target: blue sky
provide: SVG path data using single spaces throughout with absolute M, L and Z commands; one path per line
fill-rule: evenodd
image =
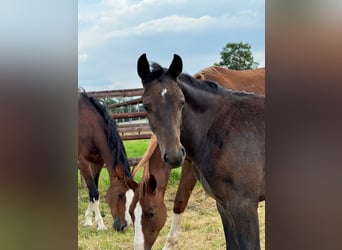
M 105 0 L 101 1 L 91 0 L 79 0 L 78 9 L 78 68 L 79 86 L 89 91 L 138 88 L 142 87 L 136 71 L 136 63 L 138 58 L 142 53 L 146 53 L 149 60 L 160 63 L 163 67 L 168 67 L 175 52 L 183 58 L 183 72 L 193 74 L 202 69 L 220 61 L 220 53 L 225 45 L 230 42 L 246 42 L 250 44 L 255 61 L 259 62 L 259 67 L 264 67 L 265 63 L 265 0 L 245 0 L 241 1 L 221 0 Z

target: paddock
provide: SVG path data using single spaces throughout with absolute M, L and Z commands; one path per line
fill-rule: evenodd
M 174 249 L 225 249 L 225 245 L 224 234 L 221 219 L 216 208 L 215 201 L 211 198 L 202 201 L 203 190 L 200 184 L 197 182 L 183 216 L 179 242 Z M 88 196 L 86 188 L 82 188 L 80 183 L 81 179 L 78 178 L 78 249 L 133 249 L 133 242 L 134 236 L 133 227 L 129 227 L 124 233 L 119 233 L 110 228 L 111 222 L 111 215 L 109 207 L 106 203 L 105 196 L 109 183 L 108 175 L 106 171 L 102 171 L 100 176 L 99 187 L 101 210 L 105 224 L 109 229 L 97 233 L 96 228 L 81 226 L 84 219 L 84 214 L 88 204 Z M 88 93 L 102 99 L 117 97 L 123 97 L 123 102 L 111 106 L 114 118 L 133 118 L 140 117 L 140 120 L 123 123 L 118 123 L 118 128 L 121 137 L 124 141 L 130 165 L 135 166 L 147 148 L 151 131 L 148 124 L 145 119 L 146 113 L 142 111 L 138 112 L 120 113 L 115 113 L 115 108 L 131 105 L 138 105 L 141 101 L 142 88 L 132 90 L 106 91 Z M 180 176 L 181 168 L 172 170 L 165 196 L 165 201 L 168 215 L 166 224 L 161 231 L 152 249 L 162 249 L 169 231 L 173 212 L 173 204 L 178 186 Z M 265 202 L 260 202 L 258 210 L 260 234 L 260 241 L 261 249 L 265 249 Z

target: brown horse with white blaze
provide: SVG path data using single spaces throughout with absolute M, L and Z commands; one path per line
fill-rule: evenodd
M 140 163 L 146 162 L 146 158 L 148 155 L 147 164 L 151 167 L 144 167 L 144 174 L 141 182 L 135 190 L 134 197 L 130 209 L 131 216 L 134 222 L 134 250 L 147 250 L 151 249 L 160 231 L 166 222 L 167 214 L 167 210 L 164 201 L 164 197 L 170 173 L 170 168 L 161 161 L 160 151 L 155 149 L 157 141 L 152 139 L 152 143 L 149 152 L 146 152 Z M 135 170 L 139 169 L 139 163 L 137 167 Z
M 110 186 L 107 191 L 106 198 L 112 213 L 113 219 L 113 228 L 118 231 L 122 231 L 132 222 L 128 212 L 128 208 L 132 198 L 133 192 L 128 185 L 132 182 L 129 164 L 128 163 L 125 149 L 117 131 L 115 122 L 110 116 L 107 109 L 96 99 L 82 92 L 78 94 L 78 157 L 81 174 L 84 178 L 89 192 L 89 205 L 85 215 L 85 221 L 84 226 L 92 226 L 92 214 L 95 213 L 95 220 L 98 226 L 97 230 L 102 230 L 106 229 L 99 208 L 99 199 L 98 184 L 100 172 L 105 164 L 108 171 L 110 179 Z
M 258 201 L 264 198 L 264 110 L 264 98 L 253 94 L 229 91 L 223 89 L 213 82 L 198 80 L 186 74 L 182 74 L 182 60 L 178 55 L 174 55 L 173 61 L 167 70 L 154 63 L 152 72 L 145 54 L 138 59 L 138 72 L 145 90 L 143 97 L 143 103 L 148 113 L 148 117 L 152 130 L 157 136 L 163 161 L 172 167 L 180 166 L 184 159 L 184 149 L 191 160 L 197 179 L 201 182 L 207 193 L 215 199 L 222 221 L 224 229 L 227 249 L 260 249 L 257 211 Z

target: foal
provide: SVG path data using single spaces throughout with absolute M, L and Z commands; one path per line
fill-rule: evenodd
M 256 94 L 264 96 L 265 94 L 265 68 L 261 68 L 253 70 L 244 70 L 240 71 L 236 70 L 232 70 L 217 66 L 212 66 L 204 69 L 195 74 L 193 77 L 199 80 L 209 80 L 217 83 L 221 86 L 231 90 L 244 91 L 252 92 Z M 180 229 L 182 215 L 188 203 L 192 191 L 196 183 L 196 179 L 193 170 L 191 161 L 187 156 L 182 166 L 181 176 L 174 203 L 173 212 L 174 212 L 170 230 L 165 245 L 163 249 L 166 250 L 171 249 L 177 243 Z M 159 148 L 155 149 L 159 151 Z
M 131 223 L 131 219 L 128 213 L 128 205 L 130 204 L 133 194 L 128 185 L 132 182 L 130 170 L 126 154 L 125 149 L 117 131 L 115 122 L 110 116 L 106 108 L 102 105 L 93 97 L 89 96 L 84 93 L 78 93 L 78 158 L 81 173 L 85 180 L 89 191 L 89 205 L 85 215 L 85 221 L 84 226 L 88 226 L 92 225 L 92 214 L 95 213 L 95 221 L 98 225 L 97 230 L 102 230 L 106 229 L 99 208 L 99 200 L 98 183 L 100 172 L 105 163 L 110 177 L 110 186 L 107 191 L 106 198 L 111 210 L 113 221 L 113 228 L 118 231 L 123 231 L 126 226 Z
M 164 197 L 170 173 L 170 168 L 160 161 L 161 157 L 159 150 L 154 150 L 156 146 L 157 141 L 152 138 L 151 150 L 146 153 L 141 161 L 140 161 L 133 174 L 139 169 L 142 164 L 145 165 L 143 178 L 142 179 L 135 191 L 132 203 L 129 210 L 134 223 L 134 250 L 147 250 L 151 249 L 160 231 L 166 222 L 167 214 L 167 210 L 164 201 Z M 146 167 L 148 163 L 150 167 Z
M 167 71 L 155 63 L 153 66 L 153 71 L 151 71 L 145 54 L 138 59 L 138 72 L 144 88 L 143 101 L 152 131 L 157 135 L 159 145 L 163 161 L 173 168 L 183 163 L 186 149 L 187 156 L 191 159 L 196 176 L 208 194 L 214 198 L 223 223 L 227 249 L 260 249 L 258 220 L 257 211 L 258 201 L 264 199 L 264 180 L 265 176 L 264 167 L 264 98 L 251 94 L 228 91 L 221 88 L 213 82 L 197 80 L 189 75 L 182 74 L 182 59 L 176 54 L 168 70 Z
M 265 69 L 263 68 L 252 70 L 248 70 L 238 71 L 216 66 L 211 66 L 200 71 L 194 75 L 194 78 L 202 80 L 209 80 L 217 82 L 222 86 L 228 89 L 253 92 L 260 95 L 264 95 L 265 91 Z M 181 224 L 182 215 L 186 207 L 192 191 L 196 182 L 196 178 L 193 172 L 192 163 L 190 159 L 187 156 L 182 166 L 181 176 L 173 207 L 173 216 L 171 226 L 164 248 L 164 250 L 171 249 L 177 243 Z M 157 159 L 150 163 L 149 160 L 155 150 L 159 151 L 156 136 L 151 136 L 151 142 L 143 158 L 133 171 L 137 171 L 143 164 L 147 170 L 148 166 L 153 164 L 153 167 L 160 166 L 164 164 L 161 158 Z

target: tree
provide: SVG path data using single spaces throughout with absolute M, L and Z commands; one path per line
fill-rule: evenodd
M 223 49 L 220 54 L 221 56 L 221 60 L 219 63 L 215 63 L 216 66 L 224 66 L 230 69 L 235 70 L 241 70 L 254 69 L 259 65 L 258 63 L 254 61 L 253 56 L 251 51 L 251 47 L 248 43 L 244 43 L 240 42 L 241 43 L 227 43 L 225 47 Z

